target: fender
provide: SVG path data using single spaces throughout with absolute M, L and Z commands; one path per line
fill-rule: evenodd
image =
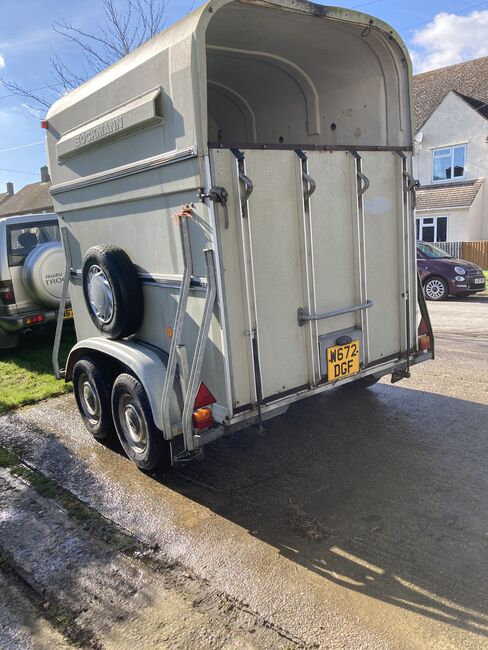
M 170 416 L 172 425 L 171 432 L 164 432 L 162 414 L 160 409 L 164 379 L 166 374 L 167 355 L 159 352 L 154 348 L 134 340 L 111 340 L 100 337 L 93 337 L 79 342 L 73 347 L 69 355 L 66 368 L 66 381 L 72 380 L 74 366 L 79 359 L 86 354 L 93 352 L 112 358 L 119 364 L 126 366 L 137 378 L 143 386 L 147 394 L 155 424 L 163 433 L 165 439 L 169 440 L 182 433 L 181 417 L 182 409 L 182 401 L 181 392 L 178 385 L 173 387 L 169 397 Z

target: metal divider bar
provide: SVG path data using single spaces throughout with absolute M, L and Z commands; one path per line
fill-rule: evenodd
M 298 310 L 298 320 L 301 327 L 305 322 L 323 320 L 341 315 L 369 309 L 374 305 L 373 301 L 369 300 L 366 303 L 346 308 L 343 308 L 327 312 L 315 314 L 307 314 L 300 307 Z
M 356 150 L 350 150 L 350 154 L 354 157 L 356 165 L 357 187 L 357 199 L 356 203 L 357 213 L 357 246 L 359 259 L 358 271 L 359 269 L 359 293 L 361 321 L 361 328 L 363 332 L 363 336 L 364 362 L 366 366 L 369 362 L 369 338 L 368 317 L 366 309 L 363 306 L 368 304 L 367 293 L 367 271 L 365 247 L 365 235 L 364 212 L 363 196 L 370 184 L 369 180 L 364 174 L 362 170 L 362 159 Z
M 184 211 L 178 215 L 179 223 L 180 235 L 182 246 L 184 269 L 179 298 L 171 342 L 167 368 L 163 386 L 161 401 L 161 410 L 163 425 L 163 434 L 166 439 L 170 440 L 172 437 L 172 428 L 170 412 L 170 392 L 173 388 L 179 349 L 181 345 L 182 335 L 193 269 L 191 254 L 188 223 L 189 213 Z M 184 364 L 180 368 L 180 372 L 185 372 Z M 186 385 L 185 378 L 182 385 Z
M 72 259 L 68 241 L 67 227 L 61 227 L 61 233 L 66 262 L 65 274 L 63 282 L 62 293 L 59 307 L 52 355 L 52 365 L 56 379 L 61 379 L 65 377 L 65 371 L 59 368 L 59 353 L 64 321 L 64 315 L 68 292 L 72 263 Z
M 203 318 L 198 335 L 193 359 L 188 382 L 182 417 L 183 435 L 186 450 L 190 452 L 195 450 L 196 446 L 194 436 L 193 423 L 192 418 L 195 400 L 199 389 L 201 378 L 201 373 L 206 345 L 217 292 L 216 287 L 215 268 L 214 253 L 213 249 L 209 248 L 204 250 L 207 271 L 208 285 Z

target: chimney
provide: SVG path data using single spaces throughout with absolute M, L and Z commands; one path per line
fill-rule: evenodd
M 14 194 L 14 186 L 12 182 L 7 182 L 6 185 L 7 194 L 10 196 L 13 196 Z
M 40 168 L 41 178 L 41 182 L 50 182 L 50 178 L 48 168 L 47 166 L 44 166 Z

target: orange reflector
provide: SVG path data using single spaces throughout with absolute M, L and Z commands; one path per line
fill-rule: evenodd
M 200 430 L 209 428 L 213 426 L 215 422 L 213 416 L 212 410 L 210 407 L 206 407 L 195 410 L 193 414 L 193 424 L 195 428 Z
M 173 338 L 174 331 L 172 327 L 167 327 L 165 331 L 167 337 L 171 338 L 172 336 Z
M 423 335 L 419 337 L 418 341 L 419 347 L 422 351 L 426 351 L 430 350 L 431 346 L 431 344 L 430 337 L 427 335 Z

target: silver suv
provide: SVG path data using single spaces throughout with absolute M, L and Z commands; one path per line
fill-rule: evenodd
M 65 261 L 60 239 L 60 232 L 56 213 L 37 214 L 0 218 L 0 349 L 15 347 L 18 343 L 20 332 L 25 332 L 56 320 L 65 272 Z M 65 310 L 65 318 L 72 318 L 71 308 Z

